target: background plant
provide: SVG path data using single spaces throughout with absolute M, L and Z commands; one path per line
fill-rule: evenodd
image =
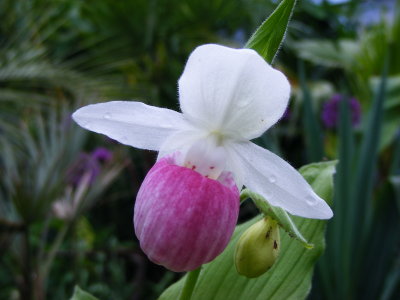
M 245 0 L 241 1 L 161 1 L 80 1 L 66 0 L 51 2 L 42 0 L 24 1 L 2 0 L 0 6 L 0 171 L 2 176 L 0 194 L 0 243 L 2 252 L 0 272 L 0 298 L 9 299 L 49 298 L 68 299 L 76 283 L 101 299 L 154 299 L 179 276 L 149 263 L 136 245 L 130 215 L 137 188 L 154 160 L 154 153 L 143 153 L 122 148 L 108 140 L 85 134 L 69 121 L 68 114 L 80 105 L 112 99 L 148 99 L 152 104 L 177 109 L 176 83 L 189 53 L 199 44 L 214 42 L 242 48 L 251 34 L 276 6 L 276 1 Z M 324 0 L 320 5 L 306 0 L 298 2 L 283 45 L 274 64 L 290 77 L 294 96 L 287 114 L 279 125 L 257 142 L 282 155 L 295 166 L 327 159 L 338 159 L 334 204 L 335 218 L 327 225 L 326 250 L 314 275 L 310 299 L 395 299 L 399 297 L 399 176 L 400 172 L 399 109 L 399 1 L 350 1 L 336 6 Z M 103 166 L 97 181 L 82 184 L 85 205 L 79 208 L 72 219 L 61 219 L 53 213 L 54 202 L 76 196 L 77 188 L 67 189 L 67 174 L 82 153 L 90 154 L 99 146 L 108 148 L 113 154 L 112 165 Z M 350 125 L 348 106 L 340 105 L 337 128 L 326 128 L 320 118 L 324 105 L 334 93 L 357 98 L 361 105 L 361 122 L 357 128 Z M 44 286 L 34 281 L 42 264 L 54 252 Z M 257 209 L 246 201 L 242 207 L 241 222 L 257 215 Z M 367 9 L 371 5 L 377 11 L 374 24 L 365 21 L 373 19 Z M 116 176 L 118 170 L 119 174 L 107 190 L 101 181 Z M 383 67 L 388 55 L 389 60 L 386 74 Z M 383 16 L 384 4 L 389 18 Z

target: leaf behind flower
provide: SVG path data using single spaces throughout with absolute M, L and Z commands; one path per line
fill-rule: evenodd
M 314 245 L 313 249 L 307 249 L 300 243 L 294 241 L 286 234 L 281 234 L 281 252 L 278 260 L 269 271 L 257 278 L 251 279 L 238 275 L 234 265 L 234 253 L 236 244 L 241 235 L 246 229 L 259 220 L 261 216 L 257 216 L 251 220 L 237 227 L 231 241 L 225 251 L 212 262 L 203 266 L 200 276 L 192 296 L 192 300 L 212 299 L 216 300 L 223 299 L 237 300 L 288 299 L 305 299 L 311 288 L 311 281 L 314 265 L 324 250 L 325 246 L 324 235 L 326 221 L 293 217 L 293 223 L 303 235 L 305 240 Z M 334 166 L 336 162 L 323 162 L 308 165 L 301 168 L 300 172 L 310 184 L 317 193 L 329 203 L 332 199 Z M 159 300 L 167 300 L 178 299 L 186 277 L 185 275 L 181 280 L 171 286 L 160 296 Z

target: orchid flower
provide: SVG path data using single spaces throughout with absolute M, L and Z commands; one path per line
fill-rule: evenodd
M 133 101 L 115 101 L 84 106 L 74 113 L 73 118 L 83 128 L 103 134 L 124 144 L 138 148 L 159 151 L 157 162 L 147 175 L 138 193 L 135 205 L 134 219 L 135 231 L 142 248 L 151 260 L 175 271 L 193 270 L 202 264 L 210 261 L 223 251 L 230 239 L 238 217 L 239 205 L 239 192 L 243 185 L 262 196 L 272 205 L 280 207 L 292 214 L 308 218 L 327 219 L 332 217 L 332 210 L 312 189 L 299 173 L 285 161 L 271 152 L 249 141 L 260 136 L 280 119 L 286 109 L 290 94 L 290 86 L 285 76 L 270 66 L 255 51 L 248 49 L 234 49 L 212 44 L 198 47 L 192 53 L 178 82 L 181 113 L 169 109 L 159 108 Z

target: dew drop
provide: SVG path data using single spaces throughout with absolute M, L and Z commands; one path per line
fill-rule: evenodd
M 249 104 L 249 100 L 241 100 L 237 102 L 237 106 L 240 108 L 242 108 L 248 105 Z
M 268 179 L 270 183 L 275 183 L 277 179 L 276 176 L 271 174 L 271 175 L 268 176 Z
M 111 113 L 107 112 L 108 113 L 105 113 L 103 117 L 105 118 L 103 119 L 111 119 L 112 116 Z
M 313 206 L 317 204 L 317 199 L 311 196 L 307 196 L 306 199 L 307 204 L 311 206 Z

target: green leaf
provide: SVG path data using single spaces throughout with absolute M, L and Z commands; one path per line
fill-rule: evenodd
M 305 140 L 308 151 L 307 150 L 308 158 L 309 162 L 318 161 L 322 159 L 324 155 L 322 133 L 319 122 L 316 116 L 313 105 L 312 97 L 307 85 L 306 80 L 305 68 L 303 61 L 299 60 L 298 69 L 299 67 L 299 74 L 300 84 L 303 94 L 303 119 L 305 136 Z
M 400 97 L 398 96 L 400 93 L 400 76 L 392 76 L 387 78 L 386 89 L 386 98 L 384 104 L 384 111 L 382 128 L 381 133 L 381 138 L 379 146 L 379 152 L 380 152 L 392 143 L 395 138 L 397 133 L 400 126 L 400 118 L 398 117 L 400 113 Z M 370 80 L 371 89 L 375 91 L 378 90 L 380 83 L 380 77 L 375 77 Z
M 293 48 L 302 59 L 321 65 L 328 67 L 338 67 L 346 69 L 350 69 L 354 67 L 356 54 L 360 51 L 360 47 L 357 41 L 343 39 L 336 42 L 329 40 L 302 40 L 299 42 L 294 43 Z
M 394 150 L 391 162 L 392 161 L 390 169 L 390 174 L 394 175 L 400 173 L 400 135 L 396 140 L 394 147 Z
M 231 241 L 225 251 L 212 262 L 204 265 L 193 293 L 191 300 L 211 300 L 228 299 L 232 300 L 295 299 L 304 299 L 310 291 L 313 268 L 315 263 L 324 250 L 324 234 L 326 221 L 293 217 L 294 224 L 303 234 L 305 239 L 314 244 L 314 249 L 306 249 L 299 243 L 295 242 L 287 235 L 282 235 L 280 257 L 273 267 L 266 273 L 256 279 L 251 279 L 238 275 L 235 269 L 233 258 L 236 243 L 243 232 L 262 217 L 259 216 L 237 227 Z M 320 196 L 330 201 L 332 197 L 332 178 L 335 162 L 326 162 L 307 165 L 299 170 L 302 174 Z M 186 276 L 170 287 L 160 296 L 159 300 L 167 300 L 178 299 Z
M 400 214 L 400 175 L 394 175 L 389 177 L 389 180 L 393 187 L 395 192 L 397 205 Z
M 339 163 L 336 176 L 335 191 L 335 216 L 330 225 L 327 234 L 328 243 L 333 246 L 328 248 L 319 268 L 321 281 L 325 294 L 330 295 L 332 299 L 342 299 L 352 295 L 357 295 L 359 283 L 365 286 L 365 295 L 372 299 L 376 299 L 376 293 L 377 287 L 382 285 L 385 264 L 384 259 L 388 255 L 382 255 L 382 262 L 375 259 L 372 267 L 367 257 L 372 257 L 373 253 L 382 249 L 392 249 L 384 243 L 390 243 L 390 238 L 386 238 L 386 233 L 394 227 L 390 220 L 393 209 L 386 211 L 385 201 L 377 201 L 378 205 L 372 199 L 373 189 L 376 184 L 376 173 L 378 154 L 378 148 L 381 137 L 382 116 L 386 91 L 386 80 L 387 60 L 381 81 L 377 90 L 367 124 L 363 131 L 363 138 L 359 147 L 351 129 L 351 117 L 349 104 L 343 101 L 340 106 L 339 135 L 340 139 L 339 148 Z M 364 270 L 376 275 L 377 280 L 370 279 Z M 380 200 L 387 199 L 384 197 L 376 197 Z M 379 236 L 379 240 L 374 240 L 375 236 Z
M 99 299 L 93 296 L 87 292 L 82 290 L 79 286 L 76 285 L 74 289 L 74 293 L 70 300 L 97 300 Z
M 250 48 L 255 50 L 262 56 L 263 56 L 268 63 L 272 63 L 284 39 L 287 28 L 297 0 L 283 0 L 270 16 L 266 19 L 251 37 L 247 43 L 245 47 Z
M 377 90 L 376 90 L 374 99 L 367 123 L 364 129 L 364 138 L 360 150 L 358 165 L 356 170 L 355 185 L 353 191 L 352 198 L 356 206 L 365 208 L 364 213 L 359 213 L 357 218 L 353 219 L 360 228 L 366 228 L 366 224 L 370 223 L 370 218 L 372 214 L 372 205 L 370 201 L 372 195 L 372 191 L 374 183 L 374 176 L 376 169 L 376 164 L 378 157 L 378 148 L 381 138 L 381 134 L 383 114 L 384 102 L 386 98 L 386 92 L 387 78 L 389 63 L 389 55 L 387 55 L 385 61 L 382 72 L 381 80 Z

